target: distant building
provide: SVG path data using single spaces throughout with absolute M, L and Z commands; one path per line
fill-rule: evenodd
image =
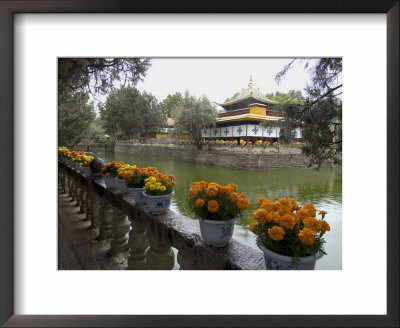
M 250 81 L 247 89 L 243 89 L 240 93 L 231 100 L 223 103 L 215 103 L 225 110 L 219 113 L 217 118 L 216 127 L 204 128 L 202 131 L 202 137 L 209 139 L 213 138 L 217 139 L 230 140 L 242 138 L 247 141 L 260 139 L 273 141 L 277 141 L 279 137 L 280 127 L 273 127 L 265 128 L 258 125 L 262 122 L 267 121 L 277 121 L 283 117 L 270 108 L 279 102 L 270 100 L 260 92 L 259 88 L 253 88 L 252 78 L 250 76 Z M 296 127 L 296 138 L 301 138 L 301 129 Z

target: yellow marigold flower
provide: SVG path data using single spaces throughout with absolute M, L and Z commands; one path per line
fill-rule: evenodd
M 320 223 L 320 229 L 322 232 L 329 231 L 330 231 L 330 226 L 326 221 L 322 220 L 318 222 Z
M 237 194 L 235 193 L 237 192 L 232 192 L 229 196 L 230 201 L 232 202 L 236 202 L 239 198 Z
M 305 228 L 308 228 L 314 231 L 320 230 L 321 226 L 320 221 L 319 222 L 316 218 L 310 217 L 309 217 L 305 219 L 304 218 L 303 223 Z
M 283 240 L 284 238 L 285 232 L 282 227 L 277 226 L 272 226 L 268 232 L 269 237 L 274 240 L 277 241 Z
M 218 211 L 219 207 L 219 205 L 217 201 L 215 200 L 211 200 L 209 201 L 208 202 L 208 206 L 207 208 L 209 212 L 213 213 Z
M 268 212 L 264 209 L 260 208 L 253 212 L 253 216 L 256 220 L 262 224 L 268 221 L 267 218 L 267 216 Z
M 280 226 L 286 229 L 292 230 L 296 224 L 297 222 L 297 220 L 290 214 L 292 213 L 287 213 L 285 214 L 278 219 Z
M 316 211 L 314 206 L 310 203 L 309 203 L 305 205 L 304 204 L 303 209 L 304 209 L 308 211 L 309 212 L 309 216 L 314 217 L 316 217 Z
M 200 198 L 198 198 L 195 202 L 195 206 L 198 207 L 203 207 L 205 202 L 204 199 Z
M 308 228 L 304 228 L 299 232 L 298 236 L 302 243 L 303 243 L 306 245 L 311 245 L 313 244 L 315 240 L 315 235 L 314 237 L 315 232 L 312 230 Z
M 165 190 L 166 192 L 166 187 L 165 186 L 161 186 L 160 189 L 160 191 L 164 192 Z
M 254 230 L 255 227 L 257 222 L 256 221 L 252 221 L 249 226 L 249 230 L 254 233 L 255 233 Z
M 153 184 L 150 185 L 150 190 L 155 190 L 156 188 L 157 187 Z
M 250 204 L 248 200 L 245 198 L 239 198 L 238 202 L 237 200 L 237 204 L 239 208 L 239 209 L 243 210 L 247 210 L 248 209 Z
M 188 193 L 188 196 L 191 197 L 196 197 L 198 195 L 199 191 L 200 190 L 196 189 L 191 188 Z

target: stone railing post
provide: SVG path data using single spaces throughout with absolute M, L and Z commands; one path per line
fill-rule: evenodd
M 99 236 L 99 240 L 104 240 L 110 238 L 112 235 L 112 229 L 111 225 L 113 218 L 113 208 L 111 204 L 107 201 L 103 199 L 102 200 L 102 204 L 100 210 L 100 219 Z
M 148 269 L 153 270 L 169 270 L 173 269 L 175 257 L 172 249 L 170 245 L 162 237 L 148 232 L 147 235 L 149 239 L 150 245 L 146 253 L 147 265 Z
M 111 226 L 112 230 L 111 248 L 110 253 L 111 256 L 124 252 L 128 250 L 128 233 L 130 229 L 130 225 L 126 215 L 123 211 L 116 207 L 113 207 L 113 218 Z
M 199 270 L 200 268 L 196 261 L 194 252 L 191 251 L 187 249 L 179 249 L 177 256 L 177 261 L 180 266 L 179 270 Z
M 100 197 L 94 189 L 93 181 L 101 178 L 101 168 L 103 164 L 102 159 L 95 157 L 90 164 L 91 172 L 88 183 L 88 196 L 87 198 L 89 202 L 89 218 L 91 222 L 89 229 L 94 229 L 99 228 L 101 224 L 100 215 Z
M 148 240 L 146 234 L 146 229 L 144 225 L 138 222 L 134 222 L 134 220 L 130 215 L 128 218 L 131 223 L 131 229 L 129 233 L 129 237 L 128 244 L 130 252 L 128 258 L 128 270 L 143 270 L 147 269 L 146 251 L 148 247 Z

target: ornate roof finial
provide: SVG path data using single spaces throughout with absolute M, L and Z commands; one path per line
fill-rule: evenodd
M 253 86 L 252 80 L 252 76 L 250 76 L 250 80 L 249 85 L 248 85 L 251 90 Z

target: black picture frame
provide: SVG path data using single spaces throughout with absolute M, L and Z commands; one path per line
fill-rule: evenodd
M 1 65 L 0 82 L 0 148 L 3 154 L 0 158 L 0 323 L 6 327 L 154 327 L 162 326 L 187 327 L 205 326 L 210 327 L 224 326 L 235 327 L 388 327 L 399 327 L 399 162 L 399 1 L 393 0 L 274 0 L 270 1 L 252 0 L 225 0 L 221 1 L 209 0 L 197 1 L 171 0 L 128 1 L 124 0 L 63 1 L 45 0 L 39 1 L 0 0 L 0 61 Z M 387 315 L 350 315 L 280 316 L 276 315 L 260 316 L 185 316 L 149 316 L 125 315 L 121 316 L 55 315 L 14 315 L 13 281 L 13 208 L 18 201 L 18 197 L 14 197 L 13 180 L 13 145 L 13 18 L 15 13 L 385 13 L 387 17 Z

